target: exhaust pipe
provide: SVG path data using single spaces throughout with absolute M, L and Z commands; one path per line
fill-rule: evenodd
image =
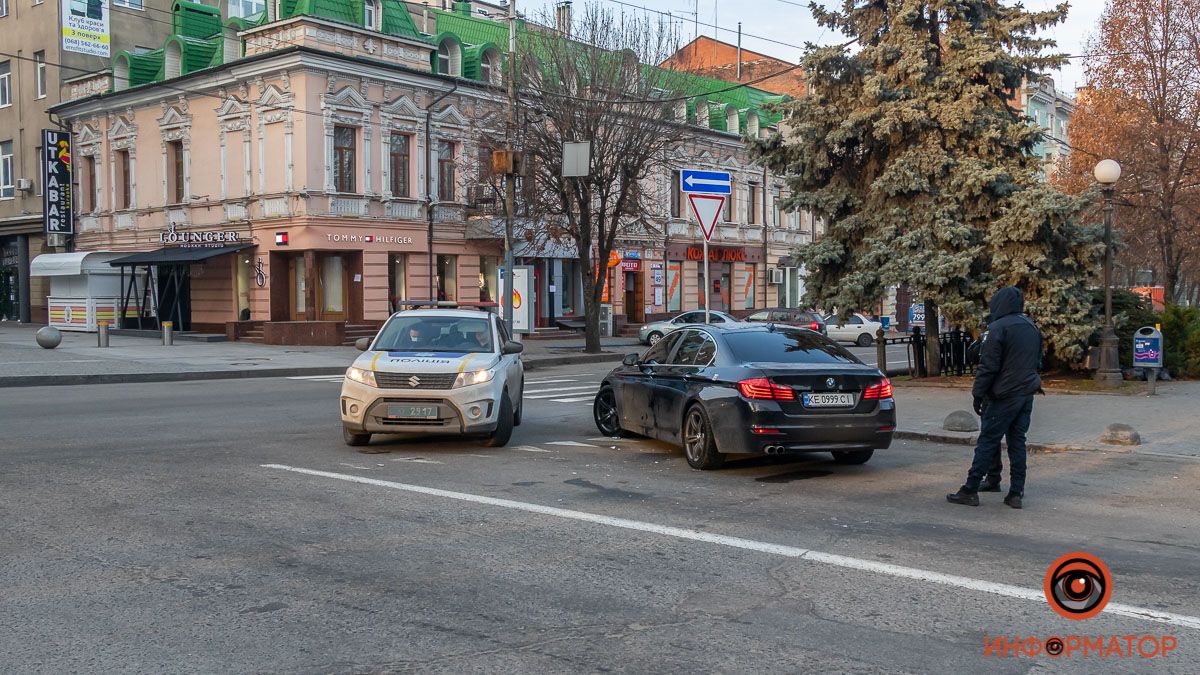
M 786 453 L 786 448 L 784 446 L 776 445 L 773 445 L 764 447 L 764 452 L 769 455 L 782 454 Z

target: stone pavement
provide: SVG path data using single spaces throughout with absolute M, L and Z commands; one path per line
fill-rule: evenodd
M 1192 381 L 1159 382 L 1156 396 L 1148 397 L 1143 392 L 1131 394 L 1081 394 L 1051 393 L 1035 398 L 1033 419 L 1028 437 L 1031 452 L 1050 452 L 1072 450 L 1088 450 L 1120 453 L 1131 452 L 1200 458 L 1200 426 L 1197 422 L 1197 413 L 1200 409 L 1200 382 Z M 942 425 L 947 415 L 956 410 L 971 410 L 972 399 L 969 389 L 931 386 L 896 384 L 895 393 L 901 437 L 974 445 L 975 434 L 944 431 Z M 1140 433 L 1142 445 L 1129 447 L 1100 444 L 1099 438 L 1106 426 L 1115 423 L 1129 424 Z
M 341 374 L 359 352 L 353 347 L 276 346 L 241 342 L 194 342 L 178 340 L 170 347 L 161 346 L 159 338 L 112 334 L 109 348 L 98 348 L 96 334 L 63 332 L 63 343 L 54 350 L 41 349 L 33 339 L 38 326 L 0 321 L 0 387 L 185 380 Z M 570 364 L 620 360 L 624 353 L 640 349 L 635 338 L 603 338 L 605 353 L 589 355 L 581 354 L 584 343 L 581 337 L 558 340 L 531 340 L 526 342 L 525 363 L 529 369 Z

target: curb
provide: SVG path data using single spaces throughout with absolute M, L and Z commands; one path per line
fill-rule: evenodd
M 1109 452 L 1117 454 L 1133 454 L 1132 446 L 1122 446 L 1100 447 L 1037 443 L 1029 442 L 1026 450 L 1030 454 L 1046 454 L 1068 452 Z M 939 433 L 907 431 L 898 430 L 893 433 L 895 439 L 913 440 L 967 446 L 975 446 L 977 438 L 975 435 L 967 436 L 950 435 Z
M 323 367 L 268 368 L 257 370 L 188 371 L 178 372 L 81 374 L 18 376 L 0 376 L 0 388 L 148 383 L 292 377 L 336 375 L 344 374 L 347 366 L 321 366 Z M 625 355 L 620 353 L 603 353 L 562 356 L 534 357 L 525 360 L 525 370 L 535 370 L 560 366 L 601 362 L 619 362 Z

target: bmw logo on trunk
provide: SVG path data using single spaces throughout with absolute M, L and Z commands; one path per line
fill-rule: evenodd
M 826 383 L 827 387 L 831 389 L 835 387 L 836 382 L 834 378 L 831 377 L 826 380 Z

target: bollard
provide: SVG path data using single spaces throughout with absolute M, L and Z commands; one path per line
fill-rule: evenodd
M 173 322 L 162 322 L 162 342 L 163 346 L 173 346 Z
M 109 347 L 109 323 L 106 321 L 99 321 L 98 323 L 97 344 L 98 348 L 105 348 Z
M 877 367 L 886 377 L 887 373 L 886 341 L 884 329 L 880 328 L 876 332 Z
M 1156 396 L 1156 383 L 1158 375 L 1158 368 L 1149 368 L 1147 374 L 1147 381 L 1148 385 L 1147 394 L 1149 396 Z

